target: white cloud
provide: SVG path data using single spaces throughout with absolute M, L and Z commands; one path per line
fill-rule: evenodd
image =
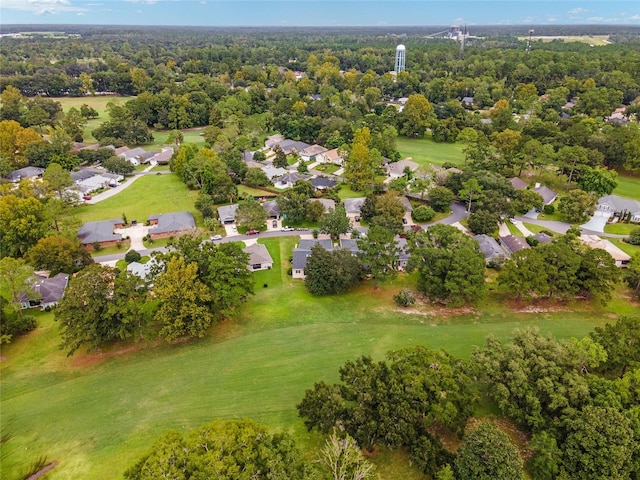
M 589 12 L 589 10 L 582 8 L 574 8 L 570 10 L 566 13 L 572 14 L 576 14 L 585 13 Z
M 75 15 L 79 16 L 83 16 L 86 14 L 83 12 L 79 12 Z
M 2 0 L 2 9 L 8 9 L 26 11 L 31 12 L 37 15 L 48 15 L 69 12 L 84 12 L 88 9 L 81 7 L 75 6 L 68 0 Z

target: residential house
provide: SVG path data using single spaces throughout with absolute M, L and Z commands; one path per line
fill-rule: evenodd
M 129 149 L 123 152 L 117 154 L 117 156 L 123 158 L 128 161 L 133 165 L 136 166 L 140 164 L 143 157 L 147 152 L 143 148 L 137 147 L 133 149 Z
M 249 254 L 249 259 L 248 268 L 254 271 L 271 269 L 273 265 L 273 260 L 264 244 L 254 243 L 244 248 L 244 251 Z
M 286 139 L 277 143 L 286 155 L 297 154 L 307 148 L 311 146 L 304 142 L 297 141 L 289 139 Z M 271 149 L 273 150 L 275 148 L 275 144 Z
M 503 260 L 507 258 L 508 254 L 495 239 L 485 234 L 480 234 L 472 237 L 479 245 L 481 251 L 485 257 L 486 264 L 497 261 Z
M 164 147 L 161 151 L 151 158 L 149 163 L 153 164 L 162 165 L 168 165 L 174 153 L 173 147 Z
M 611 115 L 605 118 L 608 123 L 612 123 L 620 125 L 625 125 L 630 121 L 625 112 L 626 112 L 627 107 L 623 105 L 614 110 Z
M 638 201 L 624 198 L 614 195 L 607 195 L 599 198 L 597 207 L 599 211 L 610 212 L 615 216 L 620 218 L 631 213 L 631 222 L 640 222 L 640 202 Z
M 242 161 L 247 163 L 249 162 L 253 162 L 254 160 L 254 152 L 248 151 L 243 151 L 242 154 L 242 158 L 241 156 Z
M 324 163 L 330 163 L 340 165 L 342 165 L 344 160 L 342 156 L 342 150 L 337 148 L 326 151 L 317 155 L 315 159 L 317 162 Z
M 299 152 L 300 157 L 304 162 L 311 161 L 315 161 L 317 156 L 329 150 L 321 145 L 314 144 L 300 151 Z
M 92 248 L 96 243 L 103 247 L 113 246 L 122 241 L 122 235 L 114 233 L 114 229 L 118 229 L 123 227 L 124 223 L 122 219 L 111 219 L 113 220 L 97 221 L 84 223 L 80 228 L 77 236 L 82 244 L 88 248 Z
M 280 134 L 274 134 L 276 135 L 269 136 L 265 141 L 265 147 L 269 149 L 273 149 L 274 146 L 285 140 L 284 136 Z
M 331 199 L 319 198 L 312 198 L 307 201 L 312 202 L 316 202 L 322 204 L 324 208 L 325 213 L 332 209 L 335 210 L 336 206 L 336 205 L 335 201 Z
M 405 169 L 407 168 L 413 173 L 419 168 L 419 164 L 409 159 L 405 159 L 397 162 L 392 162 L 387 165 L 387 171 L 389 178 L 393 179 L 401 177 L 405 175 Z
M 399 251 L 397 263 L 398 270 L 405 271 L 410 257 L 410 253 L 408 244 L 406 239 L 398 236 L 395 238 Z
M 148 217 L 148 223 L 154 227 L 148 229 L 148 233 L 151 239 L 155 240 L 157 239 L 180 235 L 194 230 L 197 227 L 193 216 L 190 212 L 184 211 L 165 214 L 152 215 Z
M 332 188 L 336 187 L 338 183 L 335 181 L 325 177 L 317 177 L 311 179 L 310 182 L 316 190 L 323 190 Z
M 361 208 L 364 203 L 366 199 L 365 197 L 360 197 L 356 198 L 349 198 L 343 199 L 343 203 L 347 214 L 350 218 L 351 217 L 361 216 Z
M 41 178 L 45 170 L 45 169 L 37 167 L 28 166 L 11 172 L 6 177 L 9 181 L 13 183 L 17 183 L 24 179 L 31 178 Z
M 629 255 L 608 240 L 602 239 L 596 235 L 586 235 L 584 234 L 580 236 L 580 240 L 585 244 L 592 248 L 598 248 L 604 250 L 611 255 L 614 260 L 617 267 L 622 268 L 627 266 L 631 259 Z
M 547 234 L 543 232 L 530 236 L 539 243 L 543 243 L 545 244 L 552 243 L 553 240 L 552 237 Z
M 269 218 L 273 218 L 278 219 L 280 218 L 281 214 L 280 206 L 276 200 L 264 201 L 263 206 Z
M 121 146 L 123 147 L 114 148 L 114 154 L 115 156 L 119 156 L 124 153 L 130 150 L 129 147 L 125 146 Z
M 307 276 L 304 271 L 306 266 L 307 260 L 311 253 L 311 249 L 314 245 L 319 244 L 327 251 L 333 251 L 333 245 L 331 239 L 301 239 L 299 242 L 298 247 L 293 250 L 292 267 L 292 278 L 303 279 Z
M 289 172 L 281 176 L 272 179 L 274 186 L 279 189 L 283 189 L 290 188 L 299 180 L 309 180 L 313 176 L 294 172 Z
M 500 237 L 500 242 L 509 255 L 516 252 L 530 247 L 523 238 L 518 236 L 512 235 L 507 235 L 509 236 Z
M 20 301 L 21 308 L 29 308 L 38 307 L 42 309 L 53 307 L 57 304 L 64 294 L 64 289 L 68 286 L 69 274 L 59 272 L 56 276 L 49 278 L 47 276 L 35 274 L 32 280 L 33 289 L 37 292 L 39 298 L 31 301 L 24 296 Z
M 85 167 L 77 171 L 71 172 L 71 176 L 78 190 L 84 194 L 87 194 L 93 192 L 102 188 L 106 188 L 111 186 L 115 186 L 125 178 L 122 175 L 108 172 L 103 168 L 93 168 Z
M 524 181 L 517 177 L 514 177 L 509 179 L 509 181 L 512 185 L 515 191 L 522 190 L 528 188 L 528 184 Z
M 462 106 L 466 108 L 470 108 L 473 107 L 474 99 L 474 97 L 472 96 L 466 96 L 462 98 L 461 102 Z
M 548 205 L 553 203 L 557 199 L 558 193 L 548 187 L 539 185 L 541 184 L 537 182 L 532 190 L 537 193 L 540 194 L 543 200 L 543 205 Z
M 269 163 L 263 165 L 259 165 L 259 168 L 261 168 L 269 180 L 273 182 L 274 178 L 281 177 L 285 175 L 289 172 L 288 170 L 280 167 L 276 167 Z
M 238 207 L 238 204 L 229 205 L 218 207 L 218 213 L 219 219 L 221 224 L 231 224 L 235 222 L 235 218 Z

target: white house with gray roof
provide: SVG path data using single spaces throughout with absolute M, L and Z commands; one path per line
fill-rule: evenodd
M 611 213 L 615 216 L 620 217 L 627 214 L 629 211 L 631 214 L 631 221 L 636 222 L 640 222 L 640 202 L 633 200 L 624 198 L 614 195 L 609 195 L 599 198 L 597 206 L 598 210 Z
M 239 205 L 237 204 L 229 205 L 218 207 L 218 213 L 219 219 L 221 224 L 231 224 L 235 222 L 236 213 Z
M 273 260 L 264 244 L 254 243 L 245 247 L 244 250 L 249 256 L 248 269 L 254 271 L 271 269 L 273 265 Z

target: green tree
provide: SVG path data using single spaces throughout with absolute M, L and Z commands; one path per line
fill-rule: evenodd
M 80 111 L 76 107 L 71 107 L 63 116 L 60 123 L 65 132 L 75 141 L 81 142 L 83 138 L 83 132 L 87 122 L 87 120 L 82 116 Z
M 279 196 L 277 200 L 279 206 L 282 214 L 287 221 L 295 224 L 303 221 L 306 217 L 309 197 L 303 193 L 299 193 L 294 190 L 290 190 Z
M 459 198 L 467 203 L 467 212 L 471 212 L 472 202 L 480 199 L 482 195 L 483 187 L 479 184 L 477 179 L 471 177 L 469 180 L 462 182 L 462 187 L 458 193 Z
M 350 219 L 347 217 L 345 208 L 339 206 L 334 209 L 330 209 L 327 213 L 325 213 L 321 219 L 320 226 L 320 230 L 322 233 L 329 234 L 333 241 L 337 241 L 340 235 L 348 233 L 351 229 Z
M 134 165 L 130 162 L 124 158 L 116 156 L 111 156 L 103 162 L 102 166 L 110 172 L 122 175 L 126 175 L 131 174 L 134 170 Z
M 631 231 L 629 235 L 624 241 L 632 245 L 640 245 L 640 227 L 636 227 Z
M 397 274 L 398 268 L 398 258 L 400 250 L 392 232 L 380 226 L 373 226 L 368 230 L 367 235 L 357 240 L 358 250 L 359 248 L 358 257 L 370 274 L 374 281 L 374 289 L 378 288 L 378 281 L 393 277 Z
M 596 294 L 604 305 L 611 299 L 612 293 L 620 277 L 620 272 L 616 265 L 614 260 L 609 253 L 601 249 L 591 249 L 589 248 L 584 251 L 578 252 L 581 258 L 579 268 L 576 275 L 580 291 L 585 295 L 586 300 L 590 299 L 592 294 Z
M 428 222 L 432 220 L 437 213 L 430 207 L 426 205 L 420 205 L 413 209 L 411 213 L 413 220 L 420 223 Z
M 219 420 L 200 427 L 188 433 L 186 437 L 177 432 L 169 432 L 155 442 L 150 452 L 142 457 L 136 464 L 125 472 L 125 478 L 129 480 L 151 480 L 159 478 L 171 478 L 175 480 L 193 480 L 207 478 L 226 480 L 252 479 L 257 480 L 279 479 L 304 480 L 310 477 L 310 472 L 292 438 L 287 434 L 270 434 L 266 428 L 250 420 Z
M 250 186 L 266 186 L 271 185 L 271 182 L 267 176 L 262 169 L 256 167 L 254 168 L 249 168 L 245 176 L 245 183 Z
M 579 188 L 587 192 L 593 192 L 599 197 L 611 194 L 618 184 L 616 180 L 617 176 L 617 172 L 603 167 L 599 167 L 593 168 L 587 167 L 581 174 L 578 184 Z
M 325 214 L 324 206 L 320 201 L 309 200 L 307 203 L 305 217 L 307 221 L 315 223 L 320 221 Z
M 546 431 L 542 431 L 533 435 L 529 443 L 529 447 L 533 453 L 528 462 L 528 468 L 536 479 L 545 480 L 555 480 L 558 476 L 561 461 L 562 453 L 558 447 L 557 442 L 553 435 Z
M 506 287 L 506 291 L 511 295 L 515 297 L 517 303 L 523 298 L 530 299 L 535 295 L 542 295 L 548 291 L 547 275 L 544 263 L 545 260 L 543 255 L 539 249 L 525 249 L 513 253 L 504 265 L 497 278 L 497 283 L 502 286 Z
M 45 235 L 47 228 L 45 208 L 41 201 L 33 197 L 23 198 L 22 199 L 12 194 L 0 196 L 0 257 L 7 256 L 19 257 L 23 255 Z
M 273 166 L 280 168 L 288 168 L 288 162 L 287 157 L 280 145 L 276 145 L 273 149 L 275 156 L 273 160 Z
M 600 367 L 600 371 L 607 373 L 612 373 L 622 378 L 629 368 L 637 368 L 640 364 L 640 318 L 627 316 L 621 317 L 614 323 L 608 323 L 601 327 L 597 327 L 590 333 L 590 337 L 596 342 L 604 347 L 607 355 L 606 361 Z
M 350 251 L 343 249 L 332 251 L 327 251 L 321 245 L 317 244 L 311 248 L 311 254 L 308 258 L 305 268 L 305 284 L 310 293 L 314 295 L 340 294 L 347 291 L 359 282 L 362 268 L 358 260 L 352 256 Z
M 587 221 L 594 214 L 597 201 L 597 197 L 593 193 L 589 193 L 579 189 L 575 189 L 570 191 L 566 194 L 560 197 L 558 207 L 558 211 L 564 216 L 566 220 L 572 223 L 578 223 Z
M 12 120 L 17 122 L 20 121 L 21 116 L 24 105 L 24 98 L 19 89 L 11 85 L 7 85 L 7 86 L 0 95 L 0 102 L 1 106 L 0 111 L 0 120 Z
M 624 280 L 633 291 L 635 297 L 640 298 L 640 254 L 636 254 L 631 260 L 628 264 L 624 276 Z
M 184 257 L 177 257 L 169 260 L 166 266 L 166 270 L 156 278 L 154 286 L 154 294 L 160 304 L 154 316 L 154 320 L 161 325 L 160 335 L 169 341 L 182 337 L 203 337 L 205 332 L 213 322 L 214 319 L 209 307 L 211 296 L 207 286 L 198 279 L 198 265 L 194 263 L 185 263 Z
M 470 214 L 468 218 L 468 225 L 470 230 L 475 234 L 489 234 L 495 232 L 498 228 L 500 222 L 500 218 L 498 214 L 484 209 L 478 210 Z
M 80 114 L 86 119 L 91 119 L 98 118 L 99 114 L 96 109 L 92 107 L 87 104 L 83 104 L 80 108 Z
M 513 204 L 515 211 L 519 213 L 524 214 L 533 209 L 541 210 L 543 206 L 543 200 L 539 193 L 532 190 L 525 189 L 517 191 Z
M 415 94 L 409 96 L 400 115 L 400 127 L 399 132 L 403 135 L 413 138 L 424 136 L 427 129 L 433 116 L 433 109 L 429 101 L 421 94 Z
M 46 169 L 43 175 L 43 179 L 52 193 L 54 193 L 57 198 L 68 203 L 73 203 L 77 197 L 74 193 L 70 192 L 69 189 L 74 185 L 74 181 L 69 171 L 64 169 L 58 163 L 51 163 Z
M 373 480 L 378 478 L 375 465 L 368 461 L 364 456 L 361 449 L 353 438 L 347 434 L 343 437 L 338 437 L 334 430 L 327 440 L 319 455 L 319 461 L 325 471 L 331 480 Z
M 139 331 L 144 320 L 143 306 L 146 290 L 141 279 L 133 274 L 97 264 L 93 264 L 86 267 L 70 280 L 63 297 L 55 310 L 54 319 L 58 321 L 62 340 L 61 346 L 70 356 L 81 347 L 87 347 L 89 351 L 115 340 L 120 340 L 132 337 L 138 328 Z
M 267 219 L 267 213 L 260 203 L 256 201 L 253 197 L 249 197 L 245 200 L 239 202 L 237 211 L 236 212 L 236 222 L 238 226 L 247 228 L 248 229 L 258 229 L 264 226 Z
M 77 239 L 72 240 L 62 236 L 54 235 L 40 239 L 27 253 L 26 257 L 33 266 L 38 269 L 50 271 L 52 275 L 62 272 L 71 274 L 93 263 L 92 257 L 86 248 L 81 245 Z
M 351 187 L 355 191 L 360 191 L 365 190 L 368 186 L 373 185 L 377 167 L 375 158 L 370 148 L 371 140 L 371 133 L 368 127 L 364 127 L 355 131 L 350 151 L 347 156 L 344 168 L 345 170 L 344 175 Z
M 428 197 L 429 202 L 433 209 L 437 212 L 445 212 L 449 210 L 451 206 L 455 199 L 454 193 L 449 189 L 440 185 L 429 190 Z
M 512 442 L 507 434 L 503 432 L 493 423 L 484 423 L 465 436 L 465 440 L 459 451 L 455 464 L 457 477 L 464 480 L 468 479 L 489 480 L 499 479 L 510 480 L 523 480 L 523 461 L 516 446 Z
M 5 257 L 0 260 L 0 297 L 6 301 L 9 308 L 17 312 L 22 318 L 22 311 L 20 305 L 22 299 L 33 300 L 39 299 L 40 295 L 35 288 L 35 283 L 33 278 L 34 270 L 30 265 L 25 264 L 24 259 L 16 259 L 9 257 Z

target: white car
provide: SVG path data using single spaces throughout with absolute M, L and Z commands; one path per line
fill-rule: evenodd
M 295 231 L 295 227 L 285 226 L 280 229 L 284 232 Z
M 220 235 L 215 235 L 211 237 L 211 240 L 216 241 L 221 240 L 223 237 Z

